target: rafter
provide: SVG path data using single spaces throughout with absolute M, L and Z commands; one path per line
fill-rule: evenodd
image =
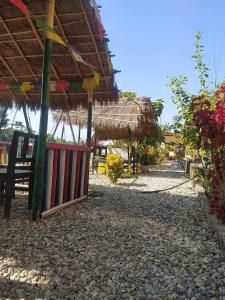
M 29 63 L 22 50 L 19 46 L 15 39 L 11 33 L 8 27 L 8 25 L 7 25 L 1 15 L 0 18 L 5 29 L 9 35 L 12 40 L 12 41 L 14 45 L 17 49 L 17 51 L 20 53 L 21 59 L 22 57 L 26 65 L 32 74 L 36 76 L 35 72 L 34 72 Z M 36 78 L 37 80 L 37 77 Z
M 58 24 L 62 33 L 64 40 L 67 44 L 69 43 L 65 33 L 65 31 L 62 24 L 61 25 L 60 18 L 59 20 L 57 9 L 55 15 L 55 16 Z M 78 70 L 80 76 L 82 77 L 82 74 L 79 67 L 77 62 L 73 56 L 72 57 L 74 64 Z
M 102 62 L 98 48 L 94 37 L 92 29 L 90 25 L 89 19 L 88 18 L 83 4 L 81 0 L 80 0 L 80 4 L 82 9 L 82 11 L 86 20 L 89 31 L 91 35 L 92 40 L 96 51 L 99 62 L 101 69 L 102 72 L 105 76 L 105 72 Z M 106 79 L 105 81 L 106 85 L 109 90 L 109 88 L 108 82 Z
M 29 19 L 29 23 L 37 39 L 42 50 L 44 49 L 44 43 L 43 43 L 38 31 L 34 25 L 32 21 L 32 20 Z M 53 64 L 51 64 L 51 68 L 53 72 L 53 73 L 57 79 L 58 81 L 60 78 L 56 69 Z M 68 96 L 66 92 L 64 92 L 64 94 L 66 98 L 67 100 L 68 98 Z

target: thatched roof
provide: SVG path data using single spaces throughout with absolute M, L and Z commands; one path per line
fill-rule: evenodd
M 132 137 L 139 137 L 149 135 L 157 128 L 156 122 L 153 116 L 152 105 L 150 99 L 145 97 L 141 98 L 121 98 L 118 103 L 113 103 L 108 105 L 102 106 L 97 102 L 93 109 L 93 127 L 95 131 L 95 135 L 97 139 L 101 140 L 116 139 L 127 139 L 129 134 L 128 133 L 129 127 L 131 132 Z M 78 109 L 80 110 L 72 111 L 69 113 L 72 124 L 79 125 L 82 127 L 87 127 L 87 111 L 83 109 Z M 54 114 L 55 120 L 59 120 L 62 112 L 57 110 Z M 68 114 L 65 113 L 62 118 L 63 122 L 69 123 Z
M 101 75 L 100 86 L 95 90 L 94 99 L 101 103 L 106 103 L 117 100 L 117 96 L 114 90 L 114 72 L 111 67 L 111 58 L 105 38 L 102 42 L 99 37 L 98 22 L 95 11 L 91 5 L 90 0 L 56 0 L 55 31 L 69 44 L 74 46 L 81 54 L 84 60 L 97 67 L 97 72 Z M 12 5 L 6 0 L 0 0 L 0 82 L 5 82 L 40 81 L 42 72 L 43 51 L 44 39 L 44 31 L 36 28 L 32 20 L 24 16 L 21 11 Z M 94 76 L 89 67 L 78 63 L 74 60 L 70 52 L 64 47 L 53 42 L 52 59 L 52 70 L 51 80 L 72 80 L 78 77 L 87 78 Z M 86 106 L 87 102 L 87 95 L 85 90 L 77 92 L 57 92 L 51 93 L 50 102 L 50 107 L 54 109 L 63 109 L 65 110 L 76 109 L 79 105 Z M 0 104 L 5 105 L 12 102 L 12 98 L 19 106 L 24 102 L 32 109 L 39 108 L 40 102 L 40 92 L 34 91 L 23 93 L 19 91 L 0 90 Z M 31 0 L 26 2 L 30 10 L 36 16 L 44 20 L 46 12 L 46 0 Z

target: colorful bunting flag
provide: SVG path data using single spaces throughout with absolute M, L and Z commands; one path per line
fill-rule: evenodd
M 56 82 L 56 92 L 64 91 L 67 90 L 67 89 L 69 85 L 69 84 L 68 80 L 60 80 Z
M 101 42 L 103 41 L 104 37 L 104 29 L 101 18 L 99 13 L 99 9 L 95 0 L 90 0 L 90 3 L 95 12 L 95 15 L 98 21 L 98 28 L 99 38 Z
M 22 85 L 21 83 L 20 88 L 21 92 L 26 92 L 34 88 L 33 87 L 33 86 L 31 82 L 22 82 Z
M 79 53 L 73 46 L 66 44 L 63 40 L 47 23 L 33 15 L 29 10 L 27 6 L 24 4 L 22 0 L 9 0 L 10 2 L 23 12 L 24 15 L 28 17 L 32 17 L 32 18 L 35 22 L 37 27 L 40 29 L 44 30 L 47 34 L 48 38 L 57 43 L 61 45 L 70 49 L 75 60 L 90 67 L 92 69 L 96 69 L 96 67 L 85 61 Z
M 95 77 L 86 79 L 78 78 L 75 80 L 70 80 L 72 81 L 66 80 L 50 81 L 50 92 L 79 91 L 83 89 L 92 89 L 96 88 L 99 84 L 100 80 L 100 77 L 98 73 L 94 71 L 94 76 Z M 41 91 L 42 85 L 43 84 L 40 81 L 36 82 L 29 82 L 11 83 L 11 84 L 3 82 L 0 82 L 0 90 L 5 90 L 9 89 L 13 92 L 28 92 L 32 90 L 36 90 Z
M 7 83 L 1 83 L 0 81 L 0 90 L 8 89 L 9 88 L 9 84 Z
M 94 78 L 86 79 L 84 79 L 83 84 L 83 88 L 87 90 L 95 89 L 99 84 L 100 80 L 100 77 L 98 73 L 96 72 L 94 72 Z
M 37 27 L 40 29 L 45 30 L 43 31 L 47 32 L 48 38 L 66 47 L 67 46 L 66 44 L 59 35 L 55 33 L 53 29 L 45 22 L 39 18 L 33 15 L 32 16 L 32 17 L 35 22 Z
M 28 17 L 28 18 L 31 17 L 28 7 L 22 2 L 24 1 L 18 0 L 9 0 L 9 2 L 10 2 L 15 6 L 22 11 L 24 15 Z

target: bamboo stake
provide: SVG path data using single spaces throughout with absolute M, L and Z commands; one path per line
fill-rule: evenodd
M 48 38 L 48 34 L 46 34 L 45 41 L 44 53 L 42 82 L 43 82 L 42 88 L 41 101 L 41 111 L 40 118 L 39 133 L 37 153 L 35 173 L 34 189 L 33 193 L 32 210 L 32 219 L 35 220 L 37 219 L 39 213 L 40 205 L 42 194 L 43 181 L 44 165 L 45 156 L 46 140 L 48 120 L 49 99 L 50 81 L 51 56 L 52 48 L 52 41 Z M 54 24 L 55 0 L 48 0 L 47 9 L 47 22 L 50 27 L 53 28 Z
M 24 116 L 27 129 L 29 135 L 30 133 L 31 135 L 31 131 L 32 131 L 30 127 L 27 113 L 26 109 L 26 105 L 23 103 L 22 107 Z
M 69 112 L 68 114 L 68 118 L 69 124 L 73 139 L 74 144 L 76 144 L 76 140 L 73 128 L 70 116 Z
M 91 141 L 92 125 L 92 116 L 93 100 L 93 89 L 90 89 L 86 92 L 88 92 L 88 112 L 87 133 L 87 145 L 90 146 L 91 146 Z
M 79 122 L 78 133 L 78 146 L 80 144 L 81 130 L 81 126 Z
M 51 142 L 55 141 L 54 140 L 55 135 L 59 125 L 61 121 L 63 115 L 63 111 L 62 111 L 59 119 L 58 120 L 54 130 L 51 137 Z

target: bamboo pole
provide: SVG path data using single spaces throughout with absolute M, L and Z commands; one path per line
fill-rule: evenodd
M 65 131 L 65 123 L 63 123 L 63 125 L 61 135 L 61 143 L 62 143 Z
M 29 135 L 30 133 L 31 135 L 31 131 L 32 131 L 30 127 L 27 113 L 26 109 L 26 105 L 23 103 L 22 107 L 24 116 L 27 129 Z
M 132 170 L 131 163 L 131 150 L 132 136 L 130 127 L 128 127 L 128 172 L 130 175 Z
M 93 101 L 93 89 L 90 89 L 86 92 L 88 92 L 88 114 L 87 131 L 87 145 L 90 146 L 91 146 L 91 141 L 92 125 L 92 117 Z
M 68 118 L 69 124 L 73 139 L 74 144 L 76 144 L 76 140 L 73 128 L 70 116 L 69 112 L 68 114 Z
M 44 166 L 45 154 L 46 142 L 48 119 L 49 100 L 50 78 L 51 59 L 52 45 L 52 41 L 48 38 L 48 34 L 46 34 L 45 39 L 44 55 L 43 64 L 42 86 L 41 103 L 40 123 L 39 128 L 39 133 L 37 153 L 35 173 L 34 188 L 33 194 L 32 209 L 32 219 L 36 220 L 39 214 L 40 204 L 42 195 L 43 181 Z M 55 0 L 48 0 L 47 5 L 47 22 L 50 27 L 53 28 L 54 24 Z
M 8 109 L 9 108 L 7 104 L 3 109 L 2 114 L 2 116 L 0 122 L 0 131 L 4 122 L 5 117 Z
M 54 140 L 55 135 L 59 125 L 61 121 L 63 115 L 63 111 L 62 111 L 59 119 L 58 120 L 54 130 L 51 137 L 51 142 L 55 141 Z
M 80 144 L 81 132 L 81 126 L 79 123 L 78 132 L 78 146 Z

